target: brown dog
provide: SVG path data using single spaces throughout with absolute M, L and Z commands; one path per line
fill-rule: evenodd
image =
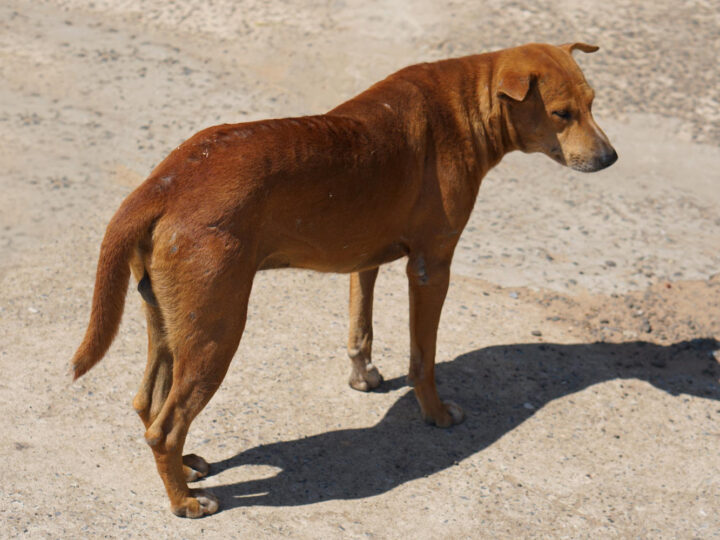
M 324 115 L 217 126 L 199 132 L 172 152 L 123 203 L 109 224 L 101 247 L 89 328 L 72 362 L 75 379 L 89 370 L 106 352 L 119 326 L 131 269 L 145 302 L 149 339 L 149 355 L 142 386 L 133 403 L 146 428 L 146 436 L 176 515 L 197 517 L 217 511 L 217 499 L 201 490 L 190 490 L 186 483 L 206 475 L 209 465 L 197 455 L 181 456 L 189 425 L 219 387 L 242 336 L 254 273 L 262 269 L 292 267 L 350 274 L 350 332 L 348 350 L 352 362 L 351 387 L 365 391 L 378 386 L 383 379 L 371 362 L 373 288 L 379 265 L 406 256 L 410 295 L 410 376 L 424 419 L 442 428 L 462 421 L 464 413 L 457 405 L 439 400 L 433 376 L 438 322 L 448 286 L 453 251 L 472 210 L 482 178 L 509 151 L 542 152 L 563 164 L 582 171 L 596 171 L 611 165 L 618 156 L 591 116 L 592 91 L 570 53 L 575 49 L 591 53 L 598 47 L 577 43 L 560 46 L 534 44 L 487 54 L 407 67 Z

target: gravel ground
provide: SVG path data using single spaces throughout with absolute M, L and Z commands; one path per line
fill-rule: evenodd
M 720 188 L 719 8 L 714 2 L 507 2 L 271 2 L 218 0 L 204 3 L 145 1 L 3 1 L 0 5 L 0 279 L 0 456 L 5 466 L 0 491 L 0 537 L 97 537 L 320 538 L 717 537 L 720 530 L 720 365 Z M 438 376 L 440 393 L 465 407 L 467 422 L 444 431 L 424 426 L 405 378 L 408 352 L 406 288 L 402 261 L 381 270 L 376 293 L 375 357 L 387 380 L 378 392 L 362 395 L 346 387 L 349 363 L 345 357 L 347 277 L 296 271 L 263 272 L 255 282 L 246 334 L 222 388 L 193 425 L 186 447 L 210 460 L 214 474 L 202 482 L 221 498 L 222 512 L 197 522 L 172 517 L 139 421 L 129 405 L 144 368 L 145 332 L 137 295 L 130 293 L 121 331 L 106 360 L 72 386 L 66 368 L 86 324 L 98 249 L 104 228 L 119 203 L 173 147 L 199 129 L 217 123 L 324 112 L 398 68 L 415 62 L 480 52 L 531 41 L 565 42 L 579 40 L 599 44 L 599 53 L 577 56 L 597 94 L 594 115 L 616 146 L 621 161 L 606 171 L 589 176 L 563 169 L 542 156 L 510 155 L 488 176 L 458 250 L 440 330 Z

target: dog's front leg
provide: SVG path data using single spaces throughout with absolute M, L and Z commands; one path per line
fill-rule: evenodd
M 352 363 L 352 370 L 349 381 L 350 387 L 362 391 L 368 391 L 380 385 L 383 379 L 376 367 L 371 362 L 371 351 L 373 334 L 372 323 L 373 291 L 378 272 L 377 268 L 351 274 L 350 283 L 350 300 L 349 304 L 350 324 L 348 343 L 348 354 Z
M 459 406 L 451 402 L 441 402 L 437 392 L 434 375 L 437 332 L 441 311 L 448 288 L 450 271 L 450 256 L 435 260 L 420 253 L 410 254 L 407 269 L 410 298 L 410 325 L 411 353 L 408 379 L 414 384 L 414 390 L 419 403 L 424 420 L 439 427 L 447 427 L 461 422 L 464 418 L 464 413 Z

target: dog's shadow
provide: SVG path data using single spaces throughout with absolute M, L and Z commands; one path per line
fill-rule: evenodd
M 617 344 L 601 343 L 569 345 L 545 344 L 523 344 L 489 347 L 464 354 L 453 361 L 436 365 L 436 373 L 440 394 L 461 404 L 468 415 L 464 423 L 449 429 L 437 429 L 422 423 L 412 390 L 407 391 L 390 409 L 378 424 L 368 428 L 333 431 L 301 439 L 279 442 L 245 450 L 233 457 L 210 465 L 213 473 L 244 465 L 269 465 L 282 469 L 273 477 L 213 487 L 212 492 L 219 497 L 223 508 L 254 505 L 281 506 L 303 505 L 333 499 L 354 499 L 380 494 L 408 481 L 438 472 L 482 450 L 516 427 L 549 402 L 604 381 L 630 378 L 643 380 L 672 395 L 687 394 L 720 401 L 719 368 L 711 353 L 720 346 L 716 339 L 697 339 L 664 346 L 637 341 Z M 404 377 L 383 382 L 380 391 L 399 388 L 405 384 Z

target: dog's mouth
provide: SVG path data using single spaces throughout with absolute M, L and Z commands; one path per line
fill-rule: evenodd
M 594 172 L 600 170 L 600 167 L 598 167 L 590 160 L 585 160 L 572 158 L 568 165 L 571 169 L 582 172 Z
M 560 164 L 565 166 L 567 163 L 563 154 L 559 147 L 554 147 L 548 152 L 548 156 Z
M 608 167 L 617 161 L 618 157 L 614 149 L 611 150 L 603 154 L 593 156 L 589 158 L 585 158 L 578 156 L 571 156 L 568 166 L 573 169 L 582 172 L 594 172 L 602 170 Z

